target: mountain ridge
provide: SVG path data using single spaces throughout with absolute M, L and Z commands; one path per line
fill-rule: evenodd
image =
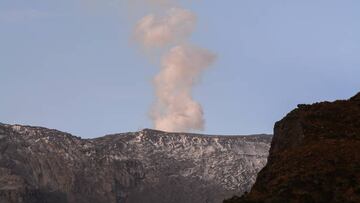
M 97 136 L 95 137 L 87 138 L 80 135 L 74 134 L 70 132 L 59 130 L 56 128 L 49 128 L 38 125 L 30 125 L 15 123 L 14 124 L 4 123 L 0 122 L 0 125 L 7 126 L 17 126 L 21 127 L 34 128 L 46 130 L 51 130 L 56 131 L 74 136 L 83 139 L 95 139 L 107 136 L 118 135 L 122 136 L 121 135 L 125 134 L 141 132 L 147 132 L 145 131 L 151 132 L 163 134 L 170 134 L 175 135 L 186 134 L 190 136 L 211 137 L 218 137 L 229 138 L 233 137 L 262 136 L 268 136 L 272 137 L 273 135 L 268 133 L 264 133 L 246 134 L 220 134 L 222 135 L 210 133 L 210 134 L 205 133 L 189 132 L 170 132 L 149 128 L 144 128 L 137 131 L 129 131 L 117 133 L 109 133 L 102 135 Z
M 91 139 L 85 139 L 53 129 L 38 127 L 5 124 L 0 126 L 0 172 L 0 196 L 7 203 L 18 202 L 18 198 L 25 202 L 93 202 L 165 202 L 219 202 L 231 194 L 243 194 L 254 183 L 257 172 L 265 165 L 270 144 L 271 136 L 267 135 L 243 136 L 215 136 L 180 133 L 170 133 L 146 129 L 136 132 L 113 134 Z

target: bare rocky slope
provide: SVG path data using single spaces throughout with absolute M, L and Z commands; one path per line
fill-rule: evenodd
M 275 124 L 274 135 L 271 146 L 268 163 L 260 172 L 255 184 L 250 193 L 241 197 L 237 197 L 224 201 L 226 203 L 250 203 L 261 202 L 272 203 L 283 202 L 306 203 L 310 202 L 323 203 L 336 202 L 340 203 L 349 202 L 357 203 L 360 202 L 360 92 L 349 100 L 341 100 L 333 102 L 323 102 L 310 105 L 300 105 L 280 121 Z
M 226 197 L 236 194 L 240 195 L 251 187 L 259 170 L 265 165 L 272 136 L 266 135 L 242 136 L 213 136 L 179 133 L 169 133 L 147 129 L 137 132 L 109 135 L 94 139 L 83 139 L 64 132 L 38 127 L 0 124 L 0 203 L 92 203 L 173 203 L 182 203 L 220 202 Z

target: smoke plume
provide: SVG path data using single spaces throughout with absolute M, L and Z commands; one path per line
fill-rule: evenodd
M 165 55 L 162 62 L 162 68 L 159 74 L 155 78 L 154 82 L 156 90 L 156 97 L 157 99 L 152 114 L 155 124 L 155 128 L 168 131 L 178 131 L 203 130 L 204 126 L 203 112 L 200 104 L 194 101 L 191 94 L 193 88 L 202 72 L 214 61 L 214 55 L 203 49 L 188 45 L 180 45 L 171 49 L 170 52 Z
M 151 112 L 151 116 L 156 129 L 167 131 L 180 131 L 184 132 L 204 129 L 204 124 L 203 111 L 201 105 L 192 98 L 192 90 L 202 73 L 212 64 L 215 59 L 215 55 L 204 49 L 189 44 L 188 40 L 195 28 L 196 24 L 196 15 L 189 10 L 177 7 L 172 7 L 164 10 L 162 15 L 149 14 L 141 19 L 137 24 L 135 31 L 135 38 L 145 47 L 149 48 L 161 47 L 165 48 L 170 45 L 174 45 L 163 57 L 160 71 L 156 76 L 154 80 L 156 99 Z M 150 0 L 155 3 L 167 1 L 165 0 Z
M 165 16 L 157 16 L 153 14 L 145 16 L 139 21 L 135 31 L 136 38 L 140 42 L 145 46 L 151 47 L 152 46 L 165 46 L 171 43 L 177 43 L 189 37 L 193 30 L 195 26 L 196 22 L 196 17 L 193 13 L 188 10 L 177 8 L 172 8 L 167 11 Z

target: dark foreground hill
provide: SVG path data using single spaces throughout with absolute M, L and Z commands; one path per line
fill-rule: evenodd
M 316 103 L 312 105 L 299 105 L 298 108 L 291 112 L 283 119 L 275 124 L 274 135 L 271 146 L 268 163 L 259 174 L 255 184 L 250 193 L 240 198 L 236 197 L 223 202 L 230 203 L 273 202 L 293 202 L 300 203 L 305 202 L 322 202 L 326 203 L 331 202 L 360 202 L 360 93 L 348 100 L 342 101 Z
M 243 136 L 210 136 L 180 133 L 168 133 L 146 129 L 139 132 L 110 135 L 94 139 L 82 139 L 60 131 L 37 127 L 0 124 L 0 203 L 149 203 L 182 203 L 220 202 L 226 197 L 236 194 L 240 195 L 251 187 L 259 170 L 265 165 L 270 146 L 271 136 L 265 135 Z

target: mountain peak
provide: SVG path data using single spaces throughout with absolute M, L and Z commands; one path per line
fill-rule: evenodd
M 351 97 L 351 99 L 349 100 L 356 101 L 360 101 L 360 92 L 355 95 L 356 96 Z
M 150 133 L 167 133 L 167 132 L 159 130 L 149 128 L 145 128 L 141 130 L 141 132 Z
M 250 193 L 240 198 L 236 197 L 224 202 L 231 203 L 280 202 L 360 202 L 360 178 L 359 174 L 360 162 L 360 92 L 349 100 L 339 100 L 332 102 L 322 102 L 304 106 L 294 110 L 275 124 L 274 135 L 267 164 L 260 173 L 255 184 Z

